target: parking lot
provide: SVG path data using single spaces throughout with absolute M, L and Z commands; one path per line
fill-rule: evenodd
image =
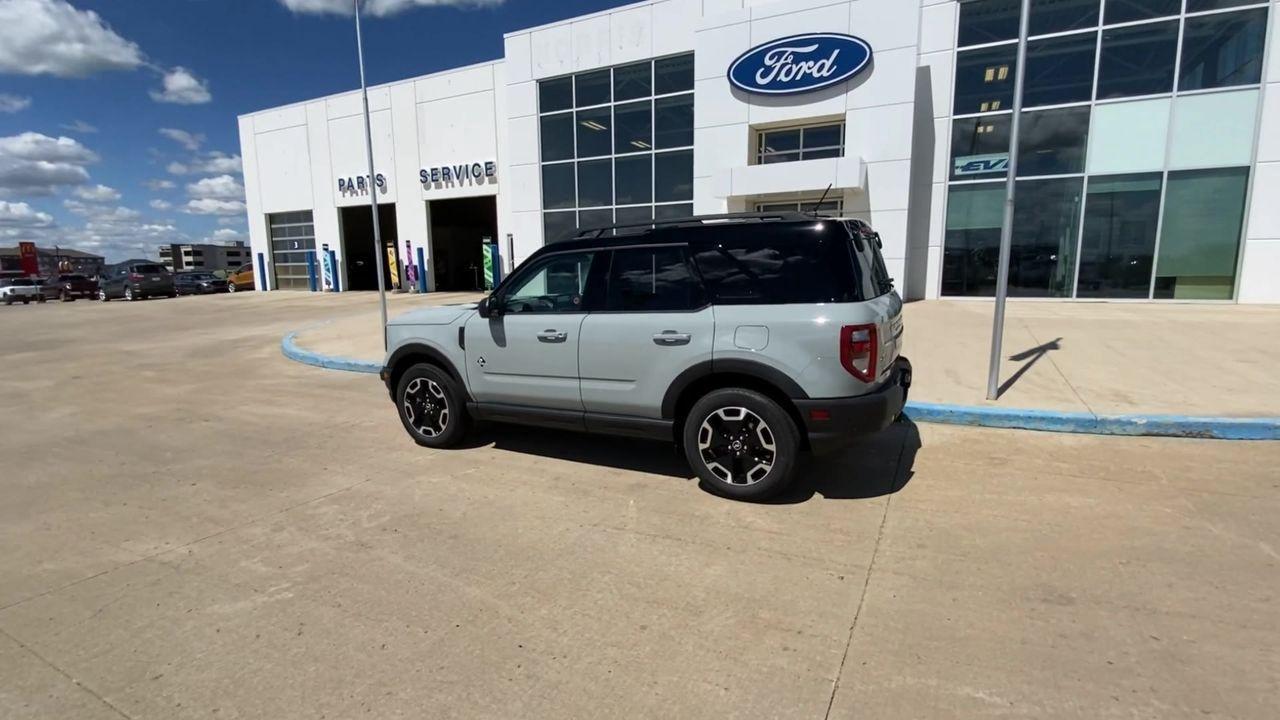
M 673 449 L 660 444 L 498 427 L 482 429 L 466 450 L 427 451 L 408 440 L 377 376 L 319 370 L 281 357 L 280 336 L 315 322 L 373 314 L 373 294 L 244 293 L 130 303 L 74 302 L 0 309 L 0 718 L 898 717 L 1273 718 L 1280 689 L 1280 443 L 1074 436 L 903 423 L 833 459 L 811 463 L 796 490 L 770 505 L 736 504 L 700 490 Z M 397 297 L 392 314 L 423 299 Z

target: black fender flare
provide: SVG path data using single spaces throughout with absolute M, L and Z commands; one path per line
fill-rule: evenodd
M 395 394 L 394 382 L 397 369 L 408 360 L 421 357 L 425 358 L 444 369 L 457 383 L 470 401 L 470 394 L 465 379 L 451 360 L 441 351 L 437 348 L 427 344 L 418 342 L 411 342 L 399 347 L 390 355 L 383 368 L 381 374 L 388 387 L 388 391 Z
M 674 419 L 677 404 L 681 396 L 688 387 L 700 379 L 718 374 L 732 374 L 748 376 L 770 384 L 777 388 L 789 398 L 796 400 L 809 399 L 807 393 L 790 377 L 780 370 L 761 362 L 738 358 L 728 358 L 716 360 L 705 360 L 691 366 L 679 374 L 672 382 L 663 397 L 661 411 L 663 419 Z

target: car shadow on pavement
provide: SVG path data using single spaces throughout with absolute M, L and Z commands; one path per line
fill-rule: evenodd
M 842 499 L 853 500 L 873 498 L 897 493 L 911 480 L 916 453 L 922 445 L 916 424 L 904 416 L 881 433 L 857 439 L 844 451 L 830 455 L 801 457 L 795 481 L 790 488 L 765 502 L 772 504 L 793 504 L 806 502 L 816 495 L 829 500 Z M 491 446 L 496 449 L 686 480 L 696 479 L 683 456 L 673 445 L 653 441 L 486 423 L 476 428 L 464 446 L 470 447 Z

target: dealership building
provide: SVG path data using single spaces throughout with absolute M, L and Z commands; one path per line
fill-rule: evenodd
M 1019 0 L 652 0 L 507 34 L 502 59 L 369 88 L 376 178 L 369 178 L 360 92 L 356 91 L 251 113 L 239 118 L 250 236 L 261 289 L 371 289 L 377 286 L 369 191 L 376 184 L 382 234 L 400 283 L 422 256 L 429 290 L 471 290 L 482 284 L 482 241 L 495 242 L 505 268 L 580 227 L 726 212 L 799 210 L 866 219 L 880 232 L 889 269 L 906 298 L 991 297 L 994 290 L 1006 181 L 1012 158 L 1017 168 L 1009 294 L 1025 298 L 1258 302 L 1280 302 L 1280 15 L 1275 0 L 1031 0 L 1019 145 L 1010 148 L 1020 20 Z

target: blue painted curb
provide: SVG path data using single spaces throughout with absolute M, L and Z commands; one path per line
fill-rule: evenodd
M 282 353 L 288 358 L 301 363 L 327 369 L 351 372 L 378 374 L 382 368 L 380 363 L 359 360 L 355 359 L 323 355 L 300 348 L 296 343 L 297 330 L 284 336 L 281 343 Z
M 979 406 L 966 406 L 912 401 L 907 403 L 904 414 L 912 420 L 920 422 L 1069 433 L 1129 436 L 1153 436 L 1203 438 L 1229 440 L 1280 440 L 1280 417 L 1239 418 L 1225 417 L 1201 417 L 1177 415 L 1097 415 L 1087 413 Z M 296 343 L 297 330 L 284 336 L 281 345 L 283 355 L 298 362 L 327 369 L 370 374 L 378 374 L 381 369 L 381 363 L 325 355 L 302 349 Z

